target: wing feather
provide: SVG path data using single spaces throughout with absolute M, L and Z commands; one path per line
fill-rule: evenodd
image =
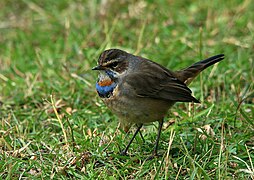
M 159 99 L 167 101 L 192 102 L 200 102 L 191 95 L 191 90 L 182 82 L 175 77 L 174 73 L 155 63 L 149 61 L 144 64 L 143 62 L 142 67 L 143 71 L 137 71 L 125 77 L 124 82 L 126 86 L 131 87 L 132 91 L 134 91 L 137 96 L 142 97 L 150 98 Z

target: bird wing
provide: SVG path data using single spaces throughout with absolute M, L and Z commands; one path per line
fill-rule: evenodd
M 142 71 L 136 71 L 126 76 L 124 81 L 123 81 L 125 85 L 132 89 L 138 97 L 143 97 L 150 98 L 159 99 L 167 101 L 192 102 L 200 102 L 191 95 L 191 90 L 182 82 L 175 77 L 173 72 L 170 71 L 156 63 L 150 61 L 146 61 L 138 68 Z

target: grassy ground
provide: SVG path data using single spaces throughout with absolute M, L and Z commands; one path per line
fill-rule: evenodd
M 92 1 L 74 1 L 2 0 L 0 4 L 0 160 L 0 178 L 5 179 L 27 178 L 32 179 L 57 179 L 61 178 L 104 179 L 151 179 L 254 179 L 254 90 L 253 86 L 254 78 L 253 72 L 254 66 L 254 4 L 251 0 L 213 1 L 155 1 L 121 1 L 105 0 L 100 2 Z M 226 60 L 203 72 L 190 86 L 195 96 L 203 102 L 199 105 L 179 103 L 173 107 L 166 118 L 159 151 L 162 156 L 152 160 L 145 160 L 151 154 L 157 131 L 157 124 L 142 128 L 145 143 L 139 136 L 130 147 L 129 156 L 123 157 L 118 155 L 130 138 L 122 130 L 117 129 L 118 123 L 117 118 L 102 104 L 95 91 L 96 73 L 91 71 L 91 67 L 95 66 L 98 56 L 103 50 L 112 47 L 117 47 L 153 60 L 173 70 L 183 68 L 200 59 L 221 53 L 226 54 Z

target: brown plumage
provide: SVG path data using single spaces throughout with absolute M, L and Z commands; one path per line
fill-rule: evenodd
M 128 149 L 134 138 L 142 126 L 144 124 L 156 121 L 159 122 L 158 134 L 153 155 L 157 155 L 158 144 L 160 136 L 163 119 L 167 113 L 168 109 L 176 102 L 193 102 L 198 103 L 199 101 L 191 95 L 191 91 L 187 86 L 199 73 L 208 67 L 224 59 L 224 55 L 222 54 L 214 56 L 196 63 L 187 68 L 177 71 L 171 71 L 164 67 L 150 60 L 130 54 L 124 51 L 117 49 L 110 49 L 103 52 L 99 57 L 98 64 L 99 65 L 92 69 L 101 71 L 96 88 L 104 103 L 108 106 L 110 110 L 118 116 L 123 127 L 127 132 L 132 124 L 137 124 L 138 128 L 133 137 L 125 149 L 121 154 L 126 154 Z M 107 79 L 111 79 L 113 82 L 111 86 L 100 86 L 101 83 Z

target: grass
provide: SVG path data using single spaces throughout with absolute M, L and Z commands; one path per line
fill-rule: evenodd
M 253 83 L 254 55 L 253 51 L 254 43 L 254 5 L 250 0 L 240 1 L 236 0 L 228 1 L 155 1 L 101 1 L 52 1 L 2 0 L 0 6 L 0 84 L 0 179 L 16 179 L 20 178 L 37 179 L 98 179 L 249 179 L 254 179 L 254 92 Z M 130 147 L 129 156 L 123 157 L 118 154 L 124 147 L 130 138 L 118 126 L 117 118 L 105 107 L 98 97 L 95 90 L 96 74 L 90 70 L 96 63 L 98 56 L 103 50 L 112 47 L 117 47 L 153 60 L 173 70 L 181 69 L 203 58 L 222 53 L 226 55 L 225 60 L 203 72 L 190 86 L 195 96 L 203 102 L 199 104 L 178 103 L 169 112 L 165 120 L 165 125 L 160 143 L 160 152 L 162 156 L 152 160 L 145 159 L 151 154 L 157 131 L 155 126 L 151 125 L 141 129 L 146 142 L 139 137 Z

